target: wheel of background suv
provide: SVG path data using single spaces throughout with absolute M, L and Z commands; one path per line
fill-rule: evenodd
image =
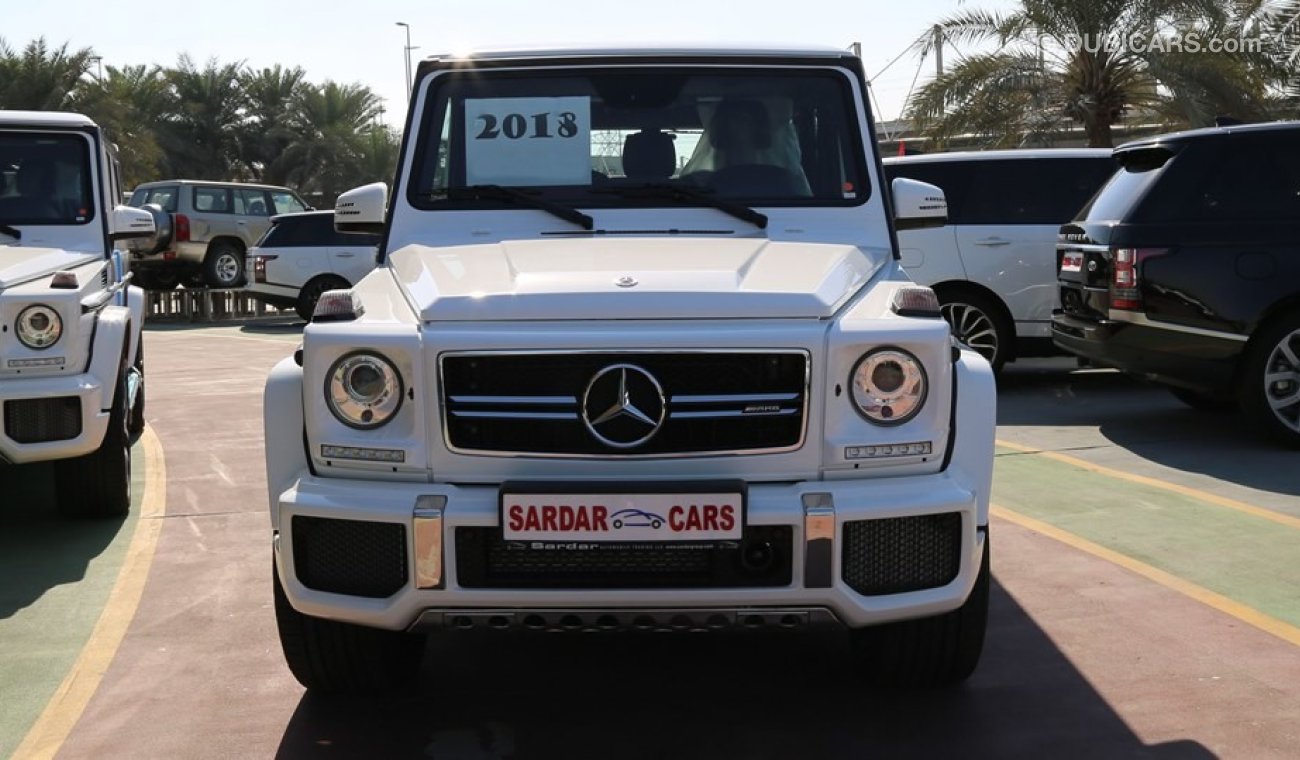
M 317 302 L 322 294 L 329 290 L 350 288 L 349 284 L 340 277 L 332 275 L 321 275 L 307 282 L 300 291 L 297 303 L 295 308 L 298 315 L 307 322 L 311 320 Z
M 56 497 L 59 510 L 66 516 L 101 518 L 125 516 L 129 512 L 131 497 L 131 446 L 130 415 L 128 404 L 127 365 L 123 362 L 115 392 L 107 430 L 99 448 L 89 454 L 56 462 Z
M 222 241 L 213 244 L 206 254 L 203 265 L 203 279 L 208 286 L 214 288 L 231 288 L 241 286 L 244 282 L 244 251 L 235 243 Z
M 1256 336 L 1247 352 L 1239 385 L 1239 398 L 1243 411 L 1253 423 L 1278 440 L 1290 446 L 1300 448 L 1300 312 L 1294 312 L 1270 324 Z
M 976 582 L 966 602 L 956 610 L 934 617 L 905 621 L 850 631 L 857 665 L 867 679 L 876 685 L 895 687 L 927 687 L 953 685 L 962 682 L 974 671 L 981 655 L 987 621 L 990 578 L 990 542 L 986 536 L 984 555 Z
M 1191 408 L 1203 412 L 1227 412 L 1234 411 L 1237 407 L 1236 400 L 1227 395 L 1221 396 L 1199 392 L 1184 388 L 1173 386 L 1166 386 L 1173 396 Z
M 279 636 L 286 663 L 297 680 L 308 690 L 319 695 L 340 695 L 397 691 L 412 684 L 417 676 L 426 641 L 425 636 L 370 628 L 309 616 L 295 610 L 285 596 L 276 565 L 273 558 L 274 606 Z
M 979 293 L 947 290 L 941 290 L 936 292 L 941 303 L 941 313 L 951 326 L 957 339 L 982 355 L 989 361 L 995 373 L 1000 371 L 1010 354 L 1011 343 L 1014 339 L 1013 331 L 996 303 Z

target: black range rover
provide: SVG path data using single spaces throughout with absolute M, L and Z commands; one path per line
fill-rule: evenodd
M 1101 365 L 1113 366 L 1167 385 L 1180 399 L 1198 408 L 1238 405 L 1260 429 L 1293 446 L 1300 446 L 1300 121 L 1204 129 L 1156 137 L 1120 146 L 1114 153 L 1122 167 L 1070 224 L 1061 227 L 1057 248 L 1061 308 L 1053 314 L 1053 339 L 1058 346 Z

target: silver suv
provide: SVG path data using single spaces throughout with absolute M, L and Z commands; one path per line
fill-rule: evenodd
M 148 249 L 140 248 L 132 251 L 132 266 L 138 285 L 153 290 L 169 290 L 182 282 L 206 285 L 215 288 L 240 287 L 245 281 L 245 252 L 271 227 L 270 216 L 299 212 L 311 209 L 293 190 L 276 186 L 184 180 L 168 180 L 142 184 L 136 188 L 129 204 L 138 207 L 153 206 L 160 232 L 157 244 Z

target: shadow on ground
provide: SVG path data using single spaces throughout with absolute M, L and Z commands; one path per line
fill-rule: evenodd
M 424 757 L 446 760 L 501 758 L 700 759 L 791 760 L 805 758 L 993 757 L 1208 758 L 1214 755 L 1192 740 L 1145 746 L 1007 593 L 994 582 L 988 642 L 980 669 L 963 687 L 944 691 L 872 691 L 846 670 L 847 641 L 832 633 L 767 635 L 593 635 L 449 636 L 433 641 L 417 694 L 397 701 L 336 703 L 304 696 L 286 728 L 277 757 Z
M 53 466 L 48 463 L 0 466 L 0 612 L 0 619 L 6 619 L 30 605 L 54 587 L 82 580 L 90 562 L 108 547 L 121 529 L 126 518 L 99 520 L 71 520 L 61 517 L 55 507 Z
M 999 379 L 998 425 L 1011 426 L 1096 427 L 1105 439 L 1151 462 L 1192 473 L 1198 473 L 1243 486 L 1280 494 L 1300 496 L 1300 479 L 1294 475 L 1296 452 L 1266 439 L 1240 413 L 1196 411 L 1176 399 L 1167 389 L 1112 370 L 1076 370 L 1070 360 L 1033 361 L 1026 367 L 1008 366 Z

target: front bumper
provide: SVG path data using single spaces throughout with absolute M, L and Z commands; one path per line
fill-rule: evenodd
M 617 620 L 640 609 L 652 618 L 664 610 L 694 610 L 700 620 L 770 616 L 782 621 L 823 610 L 845 625 L 855 627 L 943 613 L 962 605 L 974 584 L 984 552 L 985 533 L 977 490 L 962 481 L 961 469 L 953 466 L 944 472 L 923 476 L 772 484 L 749 483 L 747 526 L 788 526 L 792 534 L 790 582 L 779 586 L 745 587 L 560 589 L 468 588 L 459 583 L 456 529 L 499 525 L 497 487 L 365 481 L 315 477 L 303 472 L 276 500 L 280 530 L 274 544 L 281 583 L 293 607 L 308 615 L 392 630 L 403 630 L 483 618 L 529 621 L 531 612 L 558 619 Z M 941 585 L 906 592 L 866 595 L 856 592 L 845 578 L 845 527 L 849 522 L 930 516 L 948 514 L 960 522 L 960 546 L 951 579 Z M 295 520 L 296 516 L 400 525 L 405 543 L 406 580 L 396 592 L 382 599 L 316 590 L 304 584 L 295 565 Z
M 104 382 L 90 372 L 69 376 L 0 379 L 0 406 L 3 410 L 4 423 L 0 427 L 0 459 L 16 464 L 71 458 L 90 453 L 98 448 L 106 432 L 110 413 L 100 408 L 105 390 Z M 32 421 L 29 416 L 44 414 L 52 409 L 62 409 L 64 402 L 69 409 L 75 402 L 79 416 L 79 425 L 73 424 L 74 419 L 62 424 Z M 20 429 L 29 431 L 38 425 L 54 432 L 58 439 L 23 443 L 11 436 L 28 439 L 32 436 L 19 434 Z M 59 428 L 77 433 L 68 438 L 57 432 Z M 20 423 L 19 408 L 28 419 Z M 54 403 L 56 399 L 67 400 L 62 403 Z

